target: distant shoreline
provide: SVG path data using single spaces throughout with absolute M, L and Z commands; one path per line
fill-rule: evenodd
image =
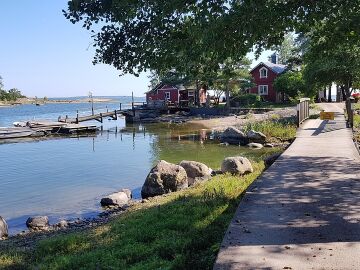
M 117 100 L 110 98 L 96 98 L 90 99 L 91 98 L 72 99 L 60 99 L 62 98 L 56 99 L 44 99 L 26 98 L 22 98 L 12 102 L 6 102 L 0 101 L 0 108 L 3 107 L 7 107 L 19 105 L 30 104 L 55 104 L 76 103 L 74 104 L 83 103 L 88 103 L 92 102 L 97 103 L 103 103 L 114 102 Z

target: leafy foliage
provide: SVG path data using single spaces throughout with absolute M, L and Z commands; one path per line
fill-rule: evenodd
M 103 63 L 110 64 L 125 73 L 137 74 L 145 70 L 170 70 L 174 68 L 179 72 L 196 76 L 199 71 L 203 73 L 216 72 L 228 57 L 239 62 L 255 44 L 257 55 L 264 48 L 280 45 L 287 33 L 292 32 L 307 33 L 319 22 L 325 20 L 339 21 L 345 17 L 352 28 L 358 25 L 358 18 L 343 16 L 347 10 L 359 10 L 359 1 L 347 0 L 304 1 L 300 0 L 292 1 L 254 0 L 237 1 L 233 0 L 202 0 L 196 1 L 190 0 L 182 1 L 178 0 L 158 1 L 138 0 L 74 0 L 69 2 L 68 9 L 63 13 L 72 23 L 83 22 L 83 27 L 92 31 L 96 50 L 94 63 Z
M 308 96 L 311 93 L 307 93 L 306 90 L 305 82 L 303 78 L 302 73 L 299 71 L 289 71 L 285 73 L 276 78 L 274 82 L 274 87 L 277 92 L 281 92 L 286 94 L 287 95 L 291 98 L 295 98 L 300 97 L 304 95 Z
M 15 101 L 19 98 L 23 98 L 24 97 L 19 89 L 13 88 L 9 90 L 8 91 L 3 89 L 4 86 L 3 81 L 1 75 L 0 77 L 0 101 Z

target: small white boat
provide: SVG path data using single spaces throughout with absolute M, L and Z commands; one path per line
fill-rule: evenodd
M 36 133 L 31 129 L 30 128 L 16 127 L 0 127 L 0 139 L 6 139 L 17 138 L 28 137 Z

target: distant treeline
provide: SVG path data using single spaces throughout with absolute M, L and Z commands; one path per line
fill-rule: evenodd
M 22 98 L 26 96 L 22 95 L 21 91 L 15 88 L 8 90 L 3 89 L 4 86 L 2 81 L 2 77 L 0 75 L 0 101 L 15 101 L 19 98 Z

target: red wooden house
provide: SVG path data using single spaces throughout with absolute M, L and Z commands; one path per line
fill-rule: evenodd
M 282 101 L 282 94 L 275 91 L 273 84 L 274 81 L 278 76 L 286 71 L 286 66 L 281 64 L 277 64 L 277 57 L 272 57 L 273 62 L 261 62 L 250 71 L 253 78 L 253 82 L 255 83 L 255 87 L 252 88 L 248 91 L 251 93 L 260 95 L 264 100 L 274 102 L 278 102 Z
M 196 99 L 196 87 L 191 86 L 187 87 L 181 84 L 179 85 L 173 85 L 160 83 L 152 89 L 146 93 L 146 100 L 148 105 L 158 104 L 157 106 L 162 104 L 173 105 L 177 107 L 185 107 L 195 105 L 197 100 L 201 103 L 206 103 L 206 90 L 200 89 L 199 93 L 199 97 L 200 98 Z

